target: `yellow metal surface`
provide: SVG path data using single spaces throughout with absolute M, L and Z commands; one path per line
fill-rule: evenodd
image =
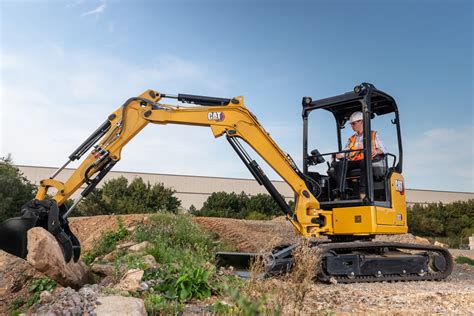
M 375 207 L 371 206 L 362 206 L 358 207 L 351 207 L 337 208 L 333 209 L 333 218 L 334 234 L 337 235 L 343 234 L 344 235 L 353 234 L 364 235 L 373 234 L 376 229 L 377 224 L 375 220 L 376 216 Z
M 397 220 L 398 211 L 394 209 L 386 208 L 375 206 L 361 206 L 359 207 L 353 207 L 337 208 L 333 209 L 333 234 L 338 235 L 365 235 L 388 234 L 401 234 L 407 232 L 406 222 L 402 220 Z
M 121 106 L 109 116 L 111 127 L 99 142 L 100 148 L 105 149 L 111 161 L 120 161 L 122 148 L 149 123 L 160 124 L 178 124 L 210 127 L 214 137 L 226 136 L 240 138 L 250 145 L 289 185 L 295 193 L 295 217 L 289 216 L 288 218 L 298 233 L 308 237 L 317 237 L 321 234 L 346 234 L 361 235 L 406 232 L 406 211 L 403 178 L 400 174 L 394 173 L 390 180 L 392 200 L 392 209 L 371 206 L 344 208 L 338 208 L 331 210 L 321 210 L 318 200 L 314 197 L 299 174 L 293 162 L 280 148 L 260 124 L 257 119 L 245 106 L 243 97 L 236 97 L 228 106 L 198 106 L 192 107 L 176 106 L 160 103 L 161 95 L 158 91 L 147 90 L 139 96 L 142 100 L 133 101 L 126 106 Z M 36 199 L 45 199 L 51 186 L 59 191 L 53 197 L 61 206 L 88 178 L 92 178 L 101 168 L 100 160 L 91 152 L 65 183 L 49 179 L 42 180 Z M 321 216 L 326 220 L 322 228 L 317 222 Z M 142 102 L 145 98 L 149 102 Z

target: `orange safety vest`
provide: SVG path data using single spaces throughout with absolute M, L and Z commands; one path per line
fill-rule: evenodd
M 354 152 L 350 152 L 348 158 L 350 160 L 351 160 L 355 161 L 364 159 L 364 155 L 363 151 L 356 151 Z M 357 147 L 356 142 L 357 137 L 355 133 L 354 135 L 353 134 L 349 139 L 349 150 L 362 149 Z M 372 131 L 371 135 L 372 137 L 372 152 L 376 152 L 376 131 Z

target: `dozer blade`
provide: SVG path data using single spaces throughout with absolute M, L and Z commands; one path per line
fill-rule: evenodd
M 57 240 L 62 250 L 65 261 L 68 262 L 73 258 L 76 263 L 80 256 L 80 244 L 78 240 L 70 230 L 67 219 L 62 216 L 67 210 L 64 206 L 58 207 L 55 200 L 32 200 L 23 206 L 21 212 L 21 217 L 17 217 L 9 219 L 0 224 L 0 249 L 19 257 L 26 258 L 27 254 L 27 234 L 28 230 L 34 227 L 42 227 L 51 233 Z
M 260 278 L 264 278 L 290 271 L 293 263 L 292 253 L 296 245 L 285 245 L 274 248 L 270 253 L 247 253 L 225 252 L 220 252 L 216 254 L 217 267 L 232 267 L 235 274 L 243 278 L 250 278 L 251 270 L 252 263 L 256 260 L 261 260 L 263 267 L 262 272 L 255 277 Z
M 216 254 L 216 261 L 218 267 L 223 267 L 227 268 L 231 267 L 234 269 L 234 273 L 238 276 L 244 278 L 250 278 L 250 270 L 252 262 L 263 255 L 256 253 L 246 253 L 224 252 L 220 252 Z

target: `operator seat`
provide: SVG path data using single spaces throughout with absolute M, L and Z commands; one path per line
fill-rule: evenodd
M 374 190 L 385 190 L 385 179 L 388 172 L 388 167 L 387 155 L 381 154 L 383 155 L 376 155 L 372 161 L 373 174 L 374 182 Z M 348 171 L 346 175 L 346 180 L 353 180 L 360 179 L 361 173 L 361 169 L 353 169 Z M 331 165 L 327 173 L 329 177 L 334 178 L 335 174 L 334 167 Z M 350 188 L 347 189 L 351 190 Z

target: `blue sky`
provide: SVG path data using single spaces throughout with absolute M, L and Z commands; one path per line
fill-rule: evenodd
M 463 191 L 474 191 L 473 50 L 473 5 L 471 1 L 241 1 L 0 1 L 1 16 L 1 60 L 0 155 L 11 153 L 17 164 L 59 166 L 75 147 L 124 100 L 149 88 L 168 93 L 186 93 L 227 97 L 244 95 L 246 103 L 280 146 L 300 163 L 302 150 L 301 97 L 323 98 L 351 90 L 355 84 L 366 81 L 394 96 L 400 108 L 405 154 L 405 177 L 409 188 Z M 115 168 L 119 170 L 238 177 L 251 177 L 224 139 L 214 140 L 209 129 L 178 126 L 150 126 L 123 150 L 122 160 Z M 311 145 L 323 149 L 333 149 L 334 122 L 322 118 L 313 122 Z M 380 123 L 377 128 L 390 150 L 395 151 L 392 130 Z M 268 171 L 272 178 L 277 178 L 274 172 Z

